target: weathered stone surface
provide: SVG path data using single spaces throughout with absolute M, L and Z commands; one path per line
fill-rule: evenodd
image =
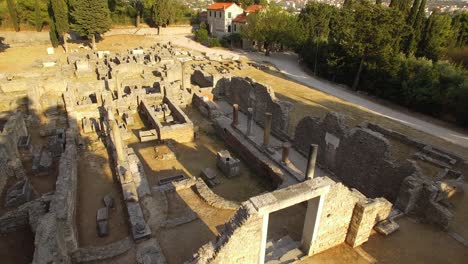
M 213 207 L 221 209 L 236 210 L 240 207 L 239 203 L 227 200 L 221 197 L 216 194 L 207 186 L 203 180 L 199 179 L 198 178 L 196 185 L 195 185 L 197 193 L 201 196 L 203 200 Z
M 74 262 L 79 263 L 103 260 L 118 256 L 126 252 L 131 249 L 134 245 L 131 239 L 127 237 L 127 238 L 118 241 L 101 247 L 94 247 L 80 248 L 75 252 L 73 253 L 72 257 Z
M 230 178 L 238 175 L 240 171 L 240 160 L 236 159 L 232 157 L 228 150 L 224 150 L 217 153 L 217 166 L 225 175 L 226 176 Z
M 104 195 L 103 201 L 106 207 L 109 208 L 114 208 L 114 198 L 109 194 L 105 196 Z
M 163 264 L 167 263 L 164 255 L 157 239 L 153 238 L 138 244 L 137 248 L 136 257 L 136 262 L 139 264 Z

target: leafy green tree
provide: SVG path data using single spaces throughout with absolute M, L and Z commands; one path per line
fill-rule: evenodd
M 377 63 L 387 61 L 399 51 L 399 47 L 403 33 L 405 29 L 403 17 L 396 11 L 366 2 L 353 4 L 348 8 L 342 9 L 338 17 L 333 24 L 331 40 L 334 44 L 342 48 L 350 58 L 354 58 L 358 64 L 352 87 L 356 91 L 360 81 L 361 75 L 365 67 L 371 67 Z
M 51 20 L 53 20 L 57 34 L 62 39 L 63 45 L 65 52 L 68 52 L 67 40 L 66 36 L 70 28 L 69 25 L 69 17 L 68 6 L 66 0 L 49 0 L 51 1 L 52 11 L 53 17 L 51 17 Z
M 19 23 L 19 19 L 17 9 L 16 4 L 14 0 L 7 0 L 7 4 L 10 16 L 10 19 L 13 26 L 16 32 L 20 31 Z
M 408 55 L 414 55 L 416 52 L 419 44 L 421 40 L 425 22 L 426 21 L 425 10 L 427 0 L 415 0 L 412 7 L 409 15 L 407 19 L 407 23 L 410 27 L 410 31 L 407 37 L 403 46 L 403 51 Z
M 406 15 L 408 12 L 410 8 L 411 4 L 410 0 L 391 0 L 390 3 L 389 7 L 398 10 L 404 14 Z
M 96 49 L 96 35 L 102 34 L 106 32 L 110 29 L 111 24 L 110 13 L 107 1 L 101 0 L 75 0 L 72 6 L 71 12 L 72 20 L 73 18 L 71 28 L 79 34 L 92 40 L 92 45 L 93 49 Z
M 160 33 L 160 29 L 162 26 L 166 26 L 170 23 L 173 18 L 174 20 L 174 12 L 172 0 L 156 0 L 153 6 L 153 12 L 152 14 L 153 20 L 158 30 L 158 36 Z
M 446 14 L 442 14 L 434 11 L 429 18 L 427 22 L 422 41 L 421 41 L 418 53 L 419 56 L 423 56 L 435 61 L 439 60 L 445 53 L 450 42 L 453 38 L 453 32 L 451 29 L 451 17 Z
M 468 45 L 468 12 L 464 12 L 458 13 L 453 16 L 452 21 L 452 30 L 454 34 L 454 38 L 452 42 L 451 41 L 451 46 L 457 48 L 461 48 Z
M 251 15 L 247 16 L 247 23 L 242 32 L 243 37 L 249 39 L 264 43 L 265 55 L 269 56 L 272 48 L 276 44 L 283 46 L 293 47 L 294 46 L 301 41 L 301 30 L 296 16 L 292 15 L 276 5 L 271 5 L 266 9 Z

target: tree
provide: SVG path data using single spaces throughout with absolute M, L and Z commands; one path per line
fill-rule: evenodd
M 449 41 L 453 39 L 453 33 L 451 29 L 451 17 L 446 14 L 442 14 L 434 11 L 431 15 L 427 21 L 423 37 L 418 51 L 418 55 L 426 57 L 434 61 L 438 60 L 444 55 L 447 48 L 449 44 Z
M 407 22 L 410 27 L 410 32 L 407 38 L 403 51 L 408 55 L 412 55 L 416 53 L 417 49 L 422 37 L 422 33 L 424 26 L 426 18 L 425 14 L 426 0 L 421 0 L 420 4 L 419 1 L 415 0 L 409 16 Z
M 405 29 L 403 18 L 397 11 L 366 2 L 352 4 L 349 8 L 342 9 L 338 16 L 332 24 L 330 40 L 334 45 L 342 48 L 345 52 L 347 57 L 352 58 L 357 61 L 358 65 L 352 86 L 353 90 L 357 90 L 364 67 L 375 67 L 374 65 L 387 62 L 393 56 L 398 53 L 402 35 Z
M 268 0 L 215 0 L 215 2 L 233 2 L 245 8 L 251 5 L 257 4 L 266 6 L 267 4 L 268 6 Z
M 270 5 L 268 8 L 254 14 L 249 15 L 247 18 L 247 23 L 242 32 L 243 37 L 249 39 L 264 43 L 265 53 L 266 57 L 270 55 L 271 50 L 275 44 L 292 47 L 297 44 L 300 43 L 301 35 L 298 21 L 296 16 L 290 14 L 276 5 Z
M 54 48 L 58 47 L 59 43 L 57 32 L 55 25 L 55 23 L 53 17 L 53 11 L 51 2 L 49 1 L 48 5 L 49 21 L 49 36 L 51 43 Z
M 135 9 L 136 13 L 136 19 L 135 24 L 137 28 L 138 28 L 140 24 L 141 18 L 143 15 L 145 9 L 149 9 L 152 7 L 153 3 L 153 1 L 149 0 L 129 0 L 130 5 Z
M 174 17 L 174 12 L 172 0 L 156 0 L 156 1 L 153 6 L 153 20 L 158 30 L 158 36 L 160 33 L 160 27 L 168 25 Z
M 391 0 L 389 7 L 398 10 L 404 14 L 406 15 L 408 12 L 410 8 L 411 3 L 410 0 Z
M 51 1 L 52 11 L 53 17 L 51 17 L 51 20 L 53 20 L 55 29 L 57 33 L 61 38 L 63 42 L 63 46 L 65 50 L 65 52 L 68 52 L 68 49 L 66 35 L 68 33 L 69 29 L 69 21 L 68 4 L 67 6 L 66 0 L 49 0 Z
M 75 0 L 72 6 L 71 14 L 73 21 L 71 28 L 79 34 L 84 37 L 91 38 L 92 44 L 93 49 L 96 49 L 96 36 L 106 32 L 110 29 L 111 24 L 110 13 L 108 6 L 107 1 L 101 0 Z
M 7 4 L 10 16 L 10 19 L 13 26 L 16 32 L 20 31 L 19 23 L 18 18 L 18 14 L 15 1 L 13 0 L 7 0 Z
M 461 48 L 467 45 L 468 45 L 468 12 L 464 12 L 458 13 L 453 16 L 452 21 L 452 28 L 454 35 L 454 37 L 452 43 L 452 47 L 459 48 Z

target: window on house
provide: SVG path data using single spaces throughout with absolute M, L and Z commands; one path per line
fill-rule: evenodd
M 228 12 L 228 18 L 231 18 L 231 12 Z
M 222 18 L 222 12 L 220 10 L 219 15 L 219 17 Z
M 228 27 L 228 31 L 230 34 L 231 30 L 231 25 L 229 25 Z
M 234 32 L 237 32 L 237 27 L 235 23 L 234 26 Z
M 212 16 L 212 12 L 210 10 L 209 14 L 210 18 Z

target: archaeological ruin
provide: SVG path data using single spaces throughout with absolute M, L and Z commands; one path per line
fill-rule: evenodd
M 272 88 L 253 79 L 232 74 L 236 70 L 253 67 L 238 57 L 189 51 L 168 43 L 158 43 L 150 48 L 138 48 L 122 52 L 78 50 L 68 54 L 66 63 L 44 60 L 41 68 L 21 74 L 0 76 L 0 190 L 1 196 L 0 233 L 4 242 L 9 237 L 28 237 L 30 263 L 236 263 L 289 263 L 298 262 L 341 245 L 358 248 L 374 236 L 389 237 L 399 229 L 398 218 L 406 216 L 446 231 L 454 217 L 454 209 L 450 202 L 451 197 L 464 191 L 464 171 L 468 171 L 466 158 L 370 122 L 351 127 L 343 114 L 330 112 L 323 118 L 307 116 L 291 129 L 291 113 L 295 104 L 277 97 Z

